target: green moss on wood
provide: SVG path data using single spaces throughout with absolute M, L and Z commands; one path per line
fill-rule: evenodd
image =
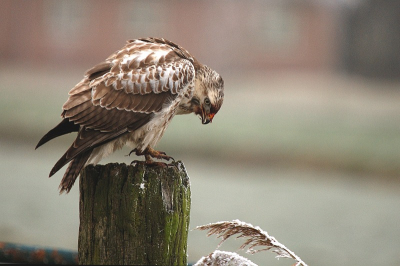
M 149 167 L 141 163 L 135 166 L 122 164 L 111 164 L 86 167 L 81 174 L 80 183 L 80 211 L 79 256 L 80 264 L 125 264 L 148 265 L 187 265 L 187 240 L 190 212 L 190 184 L 185 168 L 180 161 L 167 168 L 161 167 Z

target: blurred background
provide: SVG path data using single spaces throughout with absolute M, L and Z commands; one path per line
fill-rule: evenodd
M 39 245 L 76 250 L 79 224 L 78 210 L 79 194 L 77 184 L 68 195 L 58 196 L 58 186 L 65 168 L 49 179 L 47 174 L 74 139 L 73 135 L 61 137 L 34 151 L 37 141 L 60 121 L 61 107 L 68 97 L 67 93 L 83 76 L 84 72 L 123 46 L 126 40 L 150 36 L 163 37 L 179 44 L 191 52 L 198 60 L 219 72 L 225 80 L 225 102 L 212 124 L 205 126 L 193 115 L 175 117 L 157 148 L 184 162 L 191 180 L 192 203 L 190 228 L 217 221 L 237 219 L 259 226 L 294 252 L 310 265 L 400 265 L 400 104 L 400 2 L 396 0 L 330 0 L 186 1 L 91 1 L 0 0 L 0 241 Z M 194 230 L 189 233 L 189 261 L 194 262 L 213 251 L 220 241 L 212 237 L 207 238 L 205 233 Z M 252 256 L 238 252 L 260 265 L 291 265 L 294 261 L 274 259 L 274 254 L 263 252 Z M 101 162 L 130 162 L 127 148 Z M 237 251 L 243 240 L 230 240 L 221 246 L 221 250 Z

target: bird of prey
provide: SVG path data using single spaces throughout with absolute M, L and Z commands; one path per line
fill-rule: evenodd
M 39 141 L 36 148 L 56 137 L 73 132 L 78 132 L 75 141 L 53 167 L 49 176 L 53 175 L 65 165 L 69 163 L 60 185 L 60 193 L 69 192 L 80 172 L 83 167 L 89 164 L 96 164 L 103 158 L 126 145 L 132 148 L 136 155 L 145 155 L 145 164 L 157 164 L 152 158 L 169 160 L 173 158 L 153 148 L 161 138 L 172 118 L 176 115 L 193 113 L 199 116 L 203 124 L 211 122 L 223 103 L 224 93 L 224 83 L 222 77 L 212 69 L 202 64 L 181 46 L 162 38 L 142 38 L 128 41 L 124 47 L 111 55 L 103 62 L 88 70 L 81 81 L 69 91 L 69 97 L 62 108 L 62 121 Z

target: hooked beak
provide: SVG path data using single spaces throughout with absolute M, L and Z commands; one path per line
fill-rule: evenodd
M 202 124 L 207 124 L 211 122 L 213 120 L 211 120 L 207 118 L 203 119 L 205 118 L 202 119 Z
M 213 118 L 215 115 L 214 113 L 210 113 L 206 114 L 208 113 L 203 110 L 205 109 L 202 109 L 201 117 L 202 121 L 202 124 L 207 124 L 212 122 Z
M 198 106 L 194 109 L 194 113 L 200 117 L 202 124 L 207 124 L 211 123 L 216 113 L 212 112 L 210 106 L 204 105 L 200 105 L 202 106 Z

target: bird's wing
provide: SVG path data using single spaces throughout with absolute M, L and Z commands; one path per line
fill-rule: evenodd
M 70 96 L 63 108 L 63 117 L 84 127 L 107 132 L 114 131 L 123 127 L 129 127 L 130 122 L 136 122 L 136 114 L 152 114 L 160 111 L 165 103 L 173 99 L 194 79 L 194 68 L 192 62 L 178 54 L 167 44 L 151 43 L 137 40 L 128 44 L 122 49 L 110 57 L 104 62 L 87 71 L 85 79 L 70 91 Z
M 69 98 L 63 106 L 63 118 L 81 126 L 77 138 L 61 159 L 56 164 L 49 175 L 53 175 L 57 170 L 80 154 L 116 138 L 128 132 L 133 131 L 147 123 L 156 113 L 161 111 L 163 107 L 174 99 L 179 94 L 184 92 L 184 88 L 194 79 L 195 71 L 191 60 L 183 55 L 176 52 L 178 48 L 157 39 L 161 43 L 141 40 L 129 41 L 126 46 L 112 55 L 104 62 L 87 71 L 84 79 L 69 92 Z

